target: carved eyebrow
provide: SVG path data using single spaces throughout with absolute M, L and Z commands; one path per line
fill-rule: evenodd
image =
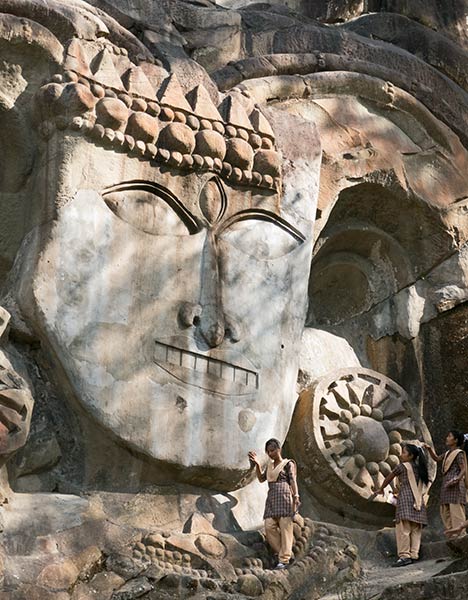
M 269 222 L 277 226 L 288 233 L 300 243 L 304 242 L 306 238 L 300 231 L 291 225 L 281 217 L 267 210 L 257 208 L 255 209 L 247 209 L 239 212 L 232 216 L 224 222 L 222 227 L 219 232 L 220 233 L 236 222 L 246 220 L 261 220 Z
M 160 185 L 155 183 L 142 180 L 133 180 L 105 188 L 101 193 L 102 197 L 115 192 L 138 191 L 143 191 L 148 192 L 160 198 L 168 204 L 185 224 L 191 235 L 200 232 L 200 225 L 190 211 L 188 211 L 182 203 L 172 192 Z

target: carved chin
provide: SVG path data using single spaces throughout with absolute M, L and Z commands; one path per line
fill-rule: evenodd
M 252 395 L 258 393 L 259 383 L 259 373 L 228 362 L 159 342 L 156 342 L 153 360 L 158 366 L 178 380 L 211 392 L 227 395 Z

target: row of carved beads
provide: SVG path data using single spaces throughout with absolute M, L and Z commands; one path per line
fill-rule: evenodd
M 196 153 L 192 154 L 175 150 L 169 150 L 158 142 L 158 146 L 151 142 L 146 142 L 136 139 L 132 136 L 103 126 L 81 117 L 76 117 L 69 119 L 62 116 L 57 118 L 53 121 L 44 121 L 40 126 L 40 131 L 44 138 L 50 137 L 55 129 L 63 130 L 68 129 L 81 132 L 95 142 L 114 149 L 123 151 L 131 156 L 136 156 L 142 159 L 153 160 L 159 163 L 185 170 L 213 171 L 234 184 L 272 189 L 279 189 L 281 182 L 280 178 L 254 170 L 243 169 L 217 157 L 205 156 Z
M 96 138 L 114 142 L 118 145 L 136 146 L 139 153 L 162 162 L 170 162 L 188 168 L 208 168 L 219 172 L 235 181 L 265 187 L 275 187 L 275 181 L 280 175 L 280 156 L 273 148 L 273 139 L 219 122 L 199 118 L 141 98 L 135 98 L 122 94 L 118 97 L 114 92 L 96 84 L 91 84 L 82 78 L 78 81 L 64 82 L 54 81 L 43 86 L 39 94 L 39 107 L 42 119 L 57 121 L 57 126 L 64 122 L 73 121 L 75 130 L 92 129 Z M 79 115 L 86 125 L 80 124 Z M 157 146 L 157 152 L 152 148 Z

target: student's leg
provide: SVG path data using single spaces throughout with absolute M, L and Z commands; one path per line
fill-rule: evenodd
M 461 504 L 450 504 L 449 506 L 451 523 L 453 528 L 461 527 L 466 520 L 465 509 L 465 505 Z M 466 531 L 462 531 L 459 537 L 462 537 L 466 535 Z
M 271 518 L 266 518 L 265 521 L 265 531 L 266 539 L 275 554 L 279 554 L 281 546 L 281 536 L 280 531 L 278 525 L 277 519 Z
M 450 505 L 448 504 L 441 504 L 440 507 L 440 514 L 444 527 L 445 530 L 450 529 L 453 527 L 451 519 L 450 509 Z
M 293 521 L 292 517 L 281 517 L 279 521 L 281 536 L 281 546 L 279 554 L 279 561 L 284 564 L 288 564 L 291 558 L 293 542 L 294 541 L 293 526 Z
M 410 542 L 411 526 L 411 522 L 403 520 L 396 524 L 396 531 L 397 553 L 400 558 L 411 558 L 411 546 Z
M 410 522 L 411 527 L 410 542 L 410 556 L 413 560 L 417 560 L 419 558 L 419 554 L 421 542 L 422 531 L 422 527 L 419 523 Z

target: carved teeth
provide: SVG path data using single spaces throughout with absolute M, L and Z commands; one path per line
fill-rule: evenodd
M 250 388 L 258 389 L 258 373 L 245 369 L 241 367 L 235 366 L 223 361 L 188 351 L 179 349 L 159 342 L 155 342 L 155 347 L 154 360 L 158 363 L 167 363 L 196 371 L 203 374 L 208 374 L 221 379 L 243 385 Z

